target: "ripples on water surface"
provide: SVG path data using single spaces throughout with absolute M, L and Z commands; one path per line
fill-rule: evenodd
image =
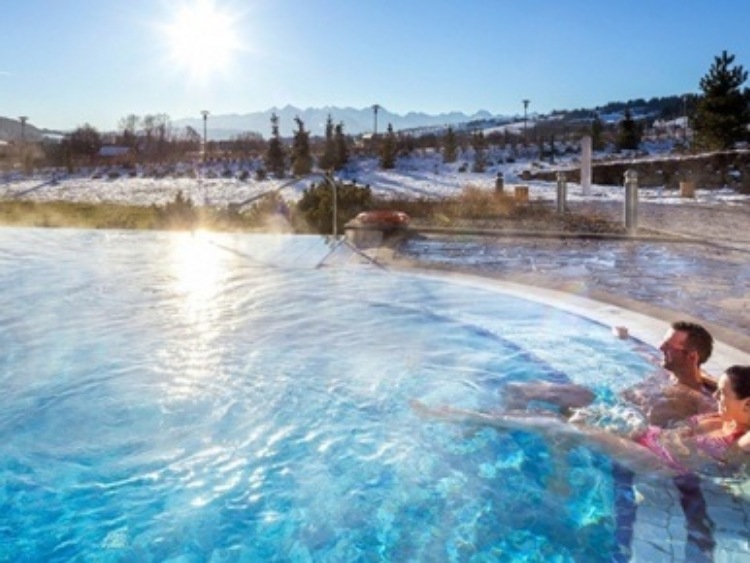
M 582 451 L 570 452 L 567 491 L 552 487 L 548 448 L 531 435 L 421 421 L 407 406 L 411 399 L 489 409 L 498 403 L 506 382 L 530 379 L 587 379 L 624 386 L 642 377 L 649 364 L 607 329 L 546 307 L 525 303 L 479 286 L 388 272 L 362 264 L 314 268 L 330 249 L 322 238 L 17 229 L 0 229 L 1 346 L 0 453 L 0 559 L 57 560 L 285 560 L 461 560 L 531 554 L 532 558 L 590 559 L 615 550 L 615 489 L 608 462 Z

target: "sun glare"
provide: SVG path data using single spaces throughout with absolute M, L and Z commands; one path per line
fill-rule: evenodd
M 178 9 L 172 22 L 164 26 L 163 30 L 169 51 L 170 62 L 189 73 L 192 79 L 206 80 L 214 74 L 227 70 L 233 58 L 241 48 L 241 44 L 236 27 L 239 19 L 227 11 L 221 9 L 214 0 L 195 0 L 189 4 L 185 4 Z
M 188 235 L 177 238 L 173 250 L 173 272 L 178 290 L 183 293 L 187 302 L 191 305 L 201 307 L 209 303 L 215 295 L 217 288 L 217 282 L 222 273 L 222 251 L 212 244 L 208 233 L 196 231 Z

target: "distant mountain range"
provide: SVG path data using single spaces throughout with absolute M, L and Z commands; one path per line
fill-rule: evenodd
M 301 119 L 306 130 L 314 136 L 324 136 L 327 119 L 330 115 L 334 125 L 343 123 L 344 134 L 357 135 L 373 132 L 376 124 L 375 112 L 371 106 L 362 109 L 331 107 L 302 109 L 289 105 L 282 108 L 273 107 L 265 111 L 242 114 L 209 115 L 206 124 L 209 138 L 217 140 L 228 139 L 242 133 L 253 132 L 260 134 L 265 138 L 269 138 L 271 134 L 271 117 L 274 113 L 279 119 L 279 129 L 282 137 L 291 137 L 297 129 L 296 118 Z M 482 110 L 470 116 L 460 112 L 443 113 L 435 115 L 418 112 L 412 112 L 402 115 L 391 112 L 380 106 L 377 112 L 377 128 L 380 133 L 385 132 L 390 123 L 395 131 L 443 126 L 478 120 L 486 120 L 494 117 L 488 112 Z M 203 117 L 176 119 L 172 121 L 173 126 L 180 127 L 190 126 L 201 133 L 203 129 Z
M 483 110 L 470 115 L 460 112 L 451 112 L 434 115 L 421 112 L 410 112 L 405 115 L 397 114 L 378 106 L 377 117 L 372 105 L 361 109 L 332 107 L 302 109 L 289 105 L 282 108 L 273 107 L 265 111 L 242 114 L 226 114 L 208 115 L 206 123 L 209 140 L 226 140 L 245 133 L 256 133 L 267 139 L 271 136 L 271 117 L 274 113 L 279 119 L 279 127 L 282 137 L 291 137 L 297 129 L 295 118 L 300 117 L 306 130 L 314 136 L 323 136 L 329 114 L 334 125 L 342 123 L 345 135 L 357 135 L 372 133 L 376 124 L 378 133 L 385 132 L 389 124 L 397 131 L 411 131 L 415 134 L 442 129 L 449 125 L 462 129 L 488 128 L 518 120 L 519 116 L 495 116 Z M 686 108 L 684 98 L 680 96 L 670 96 L 662 98 L 641 99 L 624 102 L 614 102 L 592 109 L 567 110 L 554 113 L 556 119 L 588 119 L 596 112 L 604 122 L 618 122 L 625 108 L 629 108 L 635 118 L 653 117 L 672 118 L 682 116 Z M 22 128 L 19 120 L 0 117 L 0 141 L 21 140 Z M 29 142 L 39 140 L 44 136 L 60 136 L 66 132 L 48 130 L 27 123 L 23 132 Z M 203 134 L 203 117 L 198 115 L 194 117 L 173 119 L 172 126 L 178 130 L 188 126 Z M 529 120 L 546 117 L 541 115 L 531 114 Z M 100 131 L 100 133 L 110 133 L 115 131 Z
M 375 112 L 371 106 L 362 109 L 330 107 L 301 109 L 288 105 L 282 108 L 273 107 L 265 111 L 240 114 L 209 115 L 206 123 L 209 140 L 227 140 L 244 133 L 257 133 L 268 139 L 271 135 L 271 115 L 276 114 L 279 119 L 279 126 L 281 137 L 291 137 L 297 129 L 295 118 L 300 117 L 306 130 L 314 136 L 324 136 L 327 119 L 330 114 L 334 125 L 343 123 L 344 133 L 350 135 L 359 135 L 373 132 L 375 124 Z M 429 129 L 461 124 L 473 121 L 487 121 L 495 118 L 488 112 L 482 111 L 469 115 L 459 112 L 442 113 L 435 115 L 419 112 L 411 112 L 405 115 L 394 114 L 381 106 L 377 112 L 377 124 L 378 132 L 385 132 L 390 123 L 395 131 Z M 20 122 L 16 119 L 0 117 L 0 141 L 20 140 L 22 136 L 22 128 Z M 28 141 L 39 141 L 46 135 L 58 136 L 67 132 L 47 130 L 27 123 L 23 132 Z M 199 117 L 174 119 L 171 123 L 176 130 L 189 126 L 203 134 L 203 117 Z

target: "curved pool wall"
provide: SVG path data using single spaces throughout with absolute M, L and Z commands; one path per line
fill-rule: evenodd
M 0 405 L 2 488 L 0 548 L 3 558 L 58 560 L 107 556 L 115 559 L 350 560 L 378 557 L 389 560 L 457 560 L 522 557 L 622 560 L 663 551 L 679 561 L 692 544 L 690 517 L 680 516 L 681 493 L 673 491 L 669 545 L 650 531 L 659 528 L 664 491 L 614 471 L 609 461 L 584 450 L 569 452 L 566 484 L 559 488 L 550 469 L 548 447 L 533 436 L 420 421 L 407 405 L 410 399 L 488 409 L 498 403 L 508 382 L 533 379 L 572 380 L 593 384 L 603 400 L 653 369 L 654 352 L 637 338 L 654 341 L 648 321 L 618 309 L 542 291 L 529 303 L 527 287 L 505 285 L 502 292 L 485 280 L 384 271 L 347 247 L 322 238 L 60 230 L 0 229 L 1 378 L 4 391 Z M 734 541 L 733 552 L 716 541 L 711 550 L 734 554 L 748 533 L 735 528 L 717 527 Z M 627 324 L 636 339 L 614 339 L 610 323 Z M 738 495 L 718 494 L 714 520 Z

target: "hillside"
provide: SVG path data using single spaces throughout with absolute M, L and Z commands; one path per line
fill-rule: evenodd
M 38 141 L 42 139 L 43 135 L 42 131 L 27 122 L 25 126 L 25 130 L 23 130 L 21 123 L 18 119 L 13 119 L 4 117 L 0 117 L 0 140 L 5 141 L 10 141 L 21 140 L 24 135 L 27 141 Z

